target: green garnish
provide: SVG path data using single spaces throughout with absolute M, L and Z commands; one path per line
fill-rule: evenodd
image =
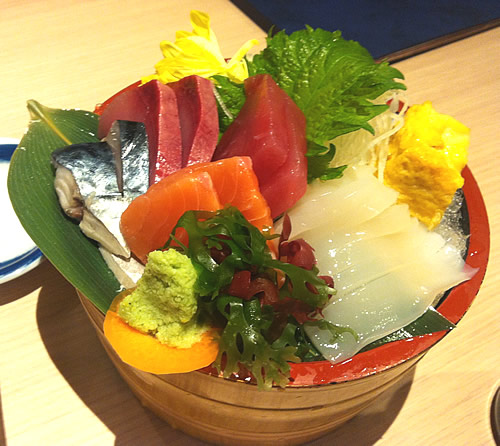
M 310 141 L 308 143 L 308 150 L 307 154 L 308 160 L 308 183 L 312 182 L 314 179 L 318 178 L 323 181 L 327 180 L 340 178 L 347 167 L 347 165 L 336 167 L 329 167 L 336 153 L 336 147 L 331 143 L 328 148 Z
M 230 81 L 228 77 L 222 76 L 214 76 L 215 84 L 215 94 L 218 107 L 219 126 L 219 130 L 222 134 L 227 129 L 241 109 L 245 101 L 244 85 L 241 83 L 237 83 Z
M 224 377 L 229 377 L 240 370 L 240 364 L 246 367 L 256 379 L 259 388 L 268 389 L 272 387 L 273 383 L 285 387 L 289 381 L 290 366 L 288 362 L 300 362 L 300 358 L 296 356 L 295 326 L 289 325 L 287 330 L 283 330 L 282 335 L 272 343 L 269 339 L 268 333 L 273 321 L 274 315 L 270 306 L 261 307 L 260 301 L 255 298 L 247 301 L 231 296 L 221 296 L 216 303 L 219 312 L 226 317 L 227 323 L 221 336 L 219 346 L 219 353 L 215 363 L 220 372 L 222 368 Z M 225 359 L 225 365 L 221 364 Z
M 357 340 L 359 339 L 358 334 L 352 329 L 348 327 L 342 327 L 334 324 L 324 319 L 315 320 L 309 321 L 304 324 L 305 325 L 315 326 L 322 330 L 328 330 L 331 335 L 330 343 L 333 343 L 341 334 L 346 333 L 350 333 Z
M 247 300 L 228 294 L 228 288 L 238 271 L 251 271 L 253 276 L 268 279 L 279 291 L 279 300 L 281 304 L 287 299 L 303 302 L 312 311 L 325 305 L 333 291 L 318 275 L 317 267 L 309 270 L 273 258 L 266 243 L 275 236 L 264 233 L 248 222 L 237 208 L 229 206 L 216 212 L 187 211 L 179 220 L 175 229 L 181 227 L 189 234 L 189 246 L 180 245 L 180 249 L 189 256 L 198 274 L 195 290 L 201 297 L 200 308 L 211 320 L 223 327 L 220 339 L 220 351 L 214 365 L 227 377 L 239 373 L 241 365 L 253 374 L 260 388 L 269 388 L 274 384 L 285 386 L 288 382 L 290 367 L 289 362 L 301 362 L 297 352 L 309 353 L 310 348 L 303 338 L 304 334 L 291 312 L 277 317 L 277 311 L 272 305 L 262 304 L 258 297 L 254 296 Z M 276 270 L 282 271 L 285 283 L 279 288 Z M 171 236 L 164 248 L 169 248 L 176 237 Z
M 293 298 L 308 304 L 312 309 L 325 306 L 332 291 L 324 281 L 318 277 L 318 269 L 307 270 L 294 265 L 273 259 L 266 243 L 275 236 L 270 234 L 265 235 L 249 222 L 245 218 L 238 209 L 232 206 L 228 206 L 216 212 L 200 211 L 186 211 L 178 222 L 172 233 L 179 227 L 185 228 L 189 236 L 189 246 L 182 247 L 185 254 L 189 256 L 198 272 L 197 291 L 200 295 L 216 297 L 220 291 L 230 284 L 236 271 L 251 270 L 258 274 L 265 274 L 275 280 L 275 270 L 279 270 L 285 273 L 285 284 L 281 288 L 282 292 Z M 225 244 L 230 252 L 219 265 L 212 256 L 211 248 L 222 249 Z M 174 239 L 172 236 L 164 247 L 169 248 Z
M 376 63 L 368 51 L 357 42 L 344 40 L 340 31 L 330 32 L 320 29 L 307 28 L 288 35 L 283 30 L 267 40 L 267 47 L 249 63 L 249 74 L 270 73 L 276 82 L 287 92 L 307 117 L 307 136 L 309 140 L 321 144 L 343 134 L 363 128 L 373 133 L 373 129 L 367 122 L 388 108 L 386 105 L 375 105 L 370 101 L 375 99 L 390 89 L 405 89 L 401 83 L 394 81 L 395 78 L 403 79 L 403 75 L 385 62 Z

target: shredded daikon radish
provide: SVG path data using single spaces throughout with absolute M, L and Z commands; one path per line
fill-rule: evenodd
M 375 166 L 378 179 L 383 183 L 384 177 L 384 172 L 386 163 L 389 156 L 389 145 L 390 137 L 398 131 L 404 124 L 404 114 L 408 107 L 408 103 L 407 99 L 401 91 L 396 91 L 387 99 L 390 101 L 389 108 L 385 115 L 392 121 L 387 126 L 376 130 L 375 137 L 370 144 L 370 149 L 372 154 L 371 165 Z M 401 110 L 399 110 L 400 102 L 402 106 Z
M 386 93 L 373 101 L 376 105 L 391 102 L 388 110 L 369 121 L 375 132 L 374 135 L 363 129 L 340 136 L 328 142 L 336 145 L 336 154 L 331 164 L 332 167 L 361 164 L 369 165 L 373 168 L 375 173 L 382 173 L 378 178 L 383 182 L 383 172 L 387 158 L 389 155 L 389 138 L 401 128 L 404 122 L 403 114 L 407 107 L 407 101 L 403 93 L 397 90 Z M 398 109 L 400 101 L 405 105 L 399 114 Z

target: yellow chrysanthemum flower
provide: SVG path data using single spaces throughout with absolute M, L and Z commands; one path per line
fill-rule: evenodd
M 228 76 L 234 82 L 242 83 L 248 76 L 248 70 L 246 62 L 243 58 L 250 48 L 259 42 L 254 39 L 247 41 L 227 63 L 222 54 L 216 37 L 210 26 L 210 19 L 207 13 L 194 10 L 190 14 L 190 20 L 193 28 L 193 32 L 177 31 L 175 43 L 168 41 L 162 41 L 160 45 L 164 58 L 155 65 L 156 73 L 142 79 L 143 84 L 156 78 L 163 83 L 174 82 L 190 75 L 196 75 L 207 78 L 216 75 Z

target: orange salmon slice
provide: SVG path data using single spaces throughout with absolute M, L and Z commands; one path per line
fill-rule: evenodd
M 269 206 L 260 191 L 258 180 L 253 170 L 252 161 L 250 157 L 230 157 L 219 161 L 197 164 L 189 167 L 193 172 L 204 171 L 210 175 L 222 206 L 230 204 L 238 208 L 249 222 L 261 230 L 266 227 L 272 227 L 273 223 Z
M 167 241 L 172 230 L 183 213 L 188 210 L 201 210 L 214 211 L 220 209 L 221 205 L 211 179 L 206 172 L 179 174 L 175 173 L 176 179 L 173 174 L 149 188 L 146 193 L 134 199 L 122 215 L 120 225 L 123 235 L 131 250 L 144 264 L 149 252 L 163 247 Z
M 247 157 L 233 157 L 214 162 L 196 164 L 177 171 L 149 188 L 147 192 L 133 200 L 121 217 L 121 231 L 131 250 L 142 262 L 146 261 L 148 253 L 164 246 L 179 218 L 188 210 L 198 210 L 215 211 L 222 208 L 228 203 L 239 209 L 248 221 L 261 230 L 273 225 L 270 209 L 260 191 L 258 181 L 253 170 L 251 159 Z

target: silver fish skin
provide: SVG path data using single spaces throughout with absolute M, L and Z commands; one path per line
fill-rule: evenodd
M 81 221 L 79 226 L 87 236 L 97 241 L 113 254 L 126 258 L 130 257 L 130 251 L 121 233 L 119 225 L 122 213 L 134 198 L 146 192 L 149 184 L 149 151 L 144 124 L 130 121 L 116 121 L 112 127 L 106 141 L 71 145 L 54 151 L 52 155 L 52 162 L 56 169 L 55 187 L 61 204 L 66 214 Z
M 116 171 L 116 163 L 111 149 L 107 143 L 103 142 L 85 143 L 71 145 L 57 150 L 52 153 L 52 160 L 55 167 L 62 166 L 68 169 L 72 174 L 78 187 L 83 200 L 92 195 L 99 197 L 107 196 L 105 197 L 121 196 L 118 186 Z
M 109 144 L 114 155 L 117 172 L 117 177 L 118 187 L 124 197 L 135 197 L 145 193 L 149 185 L 149 152 L 148 141 L 145 126 L 142 122 L 126 121 L 118 120 L 113 123 L 105 140 Z

